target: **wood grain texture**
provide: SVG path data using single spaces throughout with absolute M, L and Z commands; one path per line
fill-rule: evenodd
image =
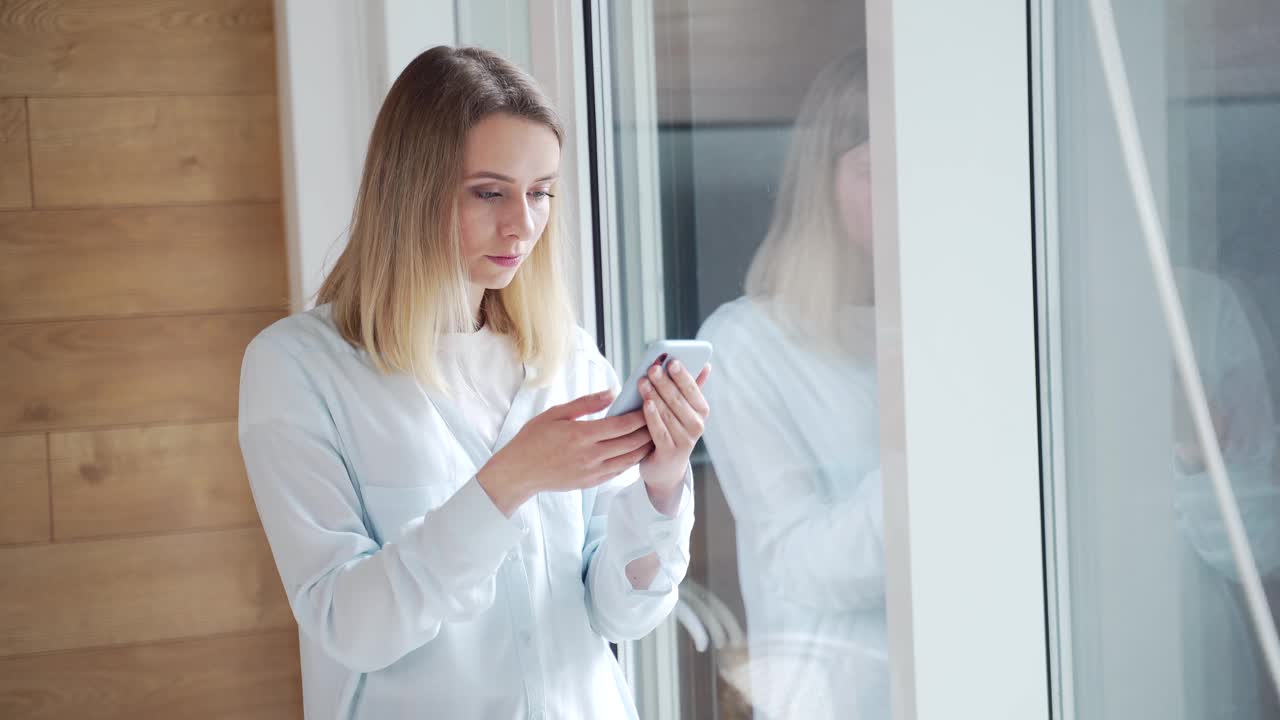
M 0 434 L 53 429 L 84 429 L 116 425 L 162 423 L 231 418 L 237 413 L 239 372 L 244 349 L 256 333 L 284 315 L 283 311 L 218 315 L 157 317 L 0 325 L 0 406 Z
M 0 321 L 149 313 L 227 310 L 286 306 L 288 297 L 281 209 L 277 203 L 264 204 L 37 211 L 0 213 Z
M 112 645 L 133 644 L 217 634 L 286 629 L 295 625 L 262 530 L 254 528 L 159 536 L 0 548 L 0 656 Z
M 91 717 L 101 720 L 133 720 L 137 718 L 159 718 L 265 720 L 301 718 L 301 683 L 296 632 L 285 630 L 246 636 L 217 637 L 150 645 L 77 651 L 0 659 L 0 717 L 42 720 Z
M 27 95 L 191 93 L 272 93 L 275 87 L 275 56 L 271 0 L 135 0 L 128 2 L 93 0 L 5 0 L 0 3 L 0 94 Z
M 811 81 L 824 66 L 856 48 L 866 46 L 864 3 L 838 0 L 654 0 L 655 47 L 658 59 L 656 78 L 660 120 L 667 123 L 728 124 L 788 123 L 793 121 Z
M 250 525 L 258 520 L 238 444 L 236 422 L 213 423 L 52 434 L 50 441 L 55 540 L 64 539 Z
M 50 540 L 49 499 L 49 485 L 45 435 L 24 435 L 20 436 L 0 436 L 0 493 L 3 497 L 0 507 L 0 544 L 45 541 Z
M 102 206 L 128 204 L 195 203 L 278 200 L 281 194 L 280 163 L 275 96 L 162 97 L 32 98 L 28 104 L 32 159 L 34 207 Z
M 1280 5 L 1273 0 L 1216 0 L 1211 3 L 1174 3 L 1168 8 L 1166 22 L 1167 81 L 1171 98 L 1195 100 L 1230 98 L 1234 100 L 1273 99 L 1280 94 Z
M 26 104 L 25 98 L 0 98 L 0 209 L 24 208 L 32 206 Z

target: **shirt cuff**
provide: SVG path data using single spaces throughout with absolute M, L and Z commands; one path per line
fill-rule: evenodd
M 609 521 L 609 542 L 613 545 L 622 566 L 619 571 L 625 575 L 625 566 L 634 560 L 656 552 L 661 563 L 661 572 L 647 591 L 635 591 L 644 594 L 665 594 L 681 581 L 689 565 L 687 546 L 694 519 L 693 481 L 691 468 L 687 467 L 682 486 L 680 501 L 674 515 L 665 515 L 654 507 L 643 481 L 637 480 L 619 492 L 614 498 Z
M 442 505 L 425 516 L 419 529 L 417 548 L 429 554 L 442 579 L 447 580 L 453 579 L 462 584 L 471 584 L 492 575 L 500 566 L 508 551 L 519 543 L 526 532 L 518 520 L 518 512 L 509 518 L 498 509 L 474 476 Z

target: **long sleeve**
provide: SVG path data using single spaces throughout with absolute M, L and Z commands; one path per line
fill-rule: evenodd
M 380 547 L 369 532 L 358 488 L 349 475 L 333 417 L 305 363 L 266 334 L 249 345 L 242 368 L 239 437 L 252 491 L 295 618 L 303 632 L 343 666 L 362 673 L 384 668 L 437 636 L 442 623 L 472 617 L 494 603 L 496 571 L 509 549 L 519 542 L 523 530 L 502 514 L 472 477 L 439 508 L 411 521 L 395 539 Z
M 616 642 L 642 637 L 652 631 L 673 610 L 678 598 L 678 588 L 686 573 L 689 563 L 689 545 L 694 519 L 692 472 L 687 467 L 679 506 L 673 516 L 666 516 L 653 507 L 637 467 L 632 467 L 609 482 L 583 495 L 587 522 L 587 532 L 583 551 L 588 615 L 596 631 L 608 640 Z M 631 561 L 656 552 L 660 561 L 660 571 L 648 589 L 635 589 L 626 574 L 626 567 Z M 610 387 L 617 391 L 619 384 L 611 368 L 606 365 Z
M 798 426 L 779 395 L 789 369 L 769 367 L 769 358 L 724 346 L 715 373 L 704 390 L 714 410 L 704 437 L 721 485 L 735 517 L 741 547 L 744 539 L 754 547 L 751 556 L 764 565 L 757 572 L 766 582 L 765 590 L 804 606 L 837 611 L 868 609 L 884 605 L 883 515 L 882 486 L 878 466 L 862 475 L 830 458 L 816 457 L 803 433 L 814 428 Z M 853 488 L 850 493 L 832 496 L 817 479 L 821 474 Z M 808 418 L 814 424 L 825 422 L 821 417 Z

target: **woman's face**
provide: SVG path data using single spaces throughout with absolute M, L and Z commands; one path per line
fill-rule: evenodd
M 464 151 L 463 187 L 458 200 L 463 258 L 472 284 L 487 289 L 501 289 L 508 285 L 541 236 L 549 218 L 551 190 L 558 176 L 560 160 L 560 145 L 554 132 L 545 125 L 502 113 L 489 116 L 473 127 L 468 134 Z
M 870 165 L 869 144 L 864 142 L 841 155 L 837 161 L 835 176 L 835 189 L 837 206 L 842 225 L 849 240 L 865 252 L 869 258 L 872 254 L 872 234 L 870 188 Z

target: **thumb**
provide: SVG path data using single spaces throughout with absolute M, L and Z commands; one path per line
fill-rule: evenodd
M 582 396 L 571 401 L 551 408 L 546 414 L 556 419 L 574 419 L 606 409 L 612 402 L 614 396 L 610 389 L 593 394 Z

